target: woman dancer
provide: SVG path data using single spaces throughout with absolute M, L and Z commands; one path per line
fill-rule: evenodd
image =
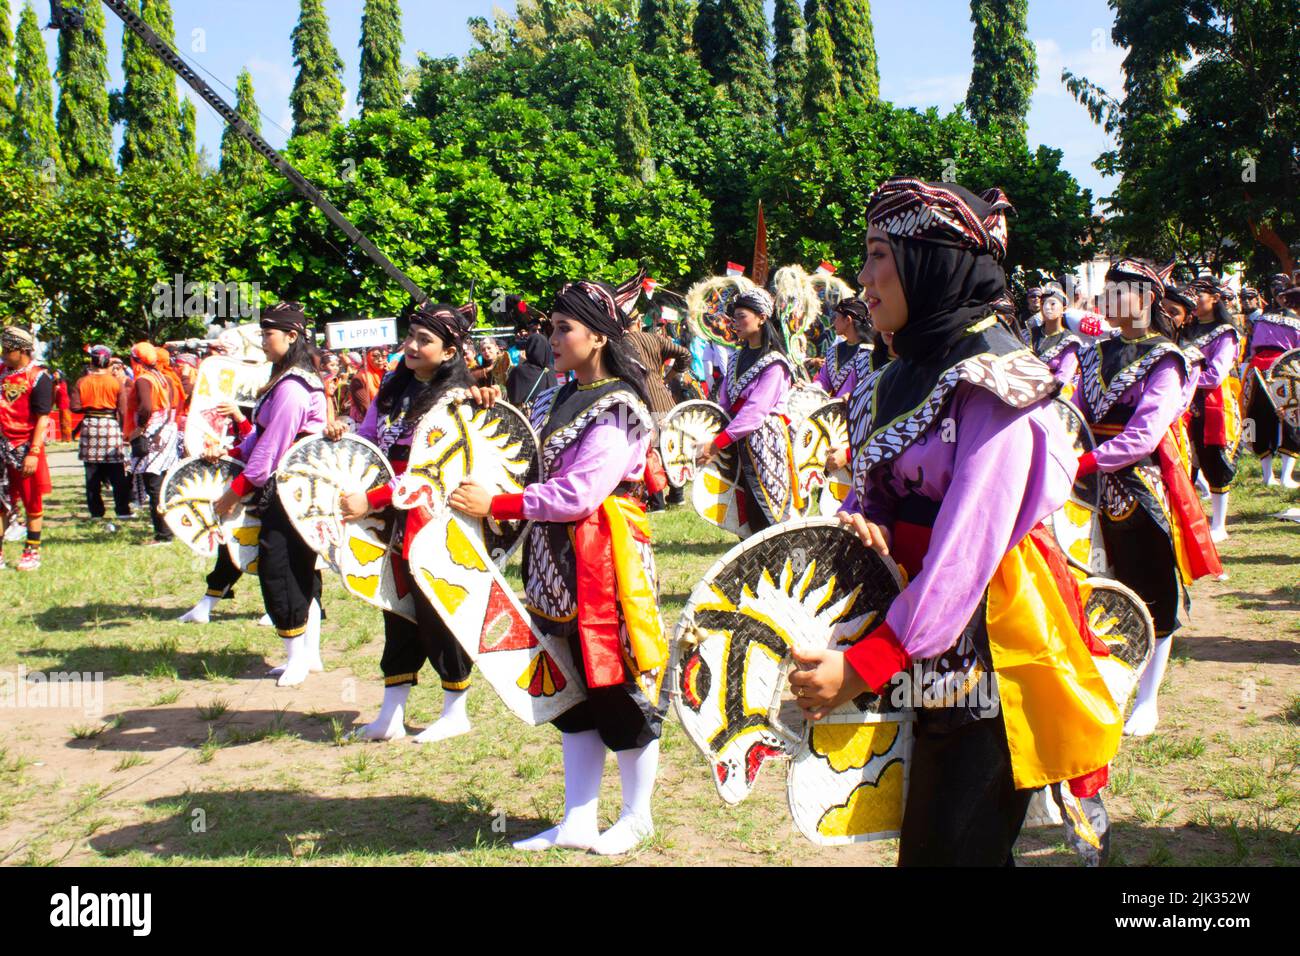
M 213 507 L 218 519 L 228 517 L 242 498 L 253 495 L 250 505 L 258 510 L 262 521 L 258 549 L 258 576 L 265 608 L 286 648 L 287 664 L 277 672 L 279 686 L 299 686 L 311 671 L 324 670 L 320 656 L 321 578 L 316 568 L 316 554 L 291 525 L 274 489 L 273 476 L 284 456 L 297 439 L 322 432 L 327 420 L 325 390 L 315 372 L 307 320 L 300 303 L 284 301 L 262 312 L 260 323 L 263 349 L 272 366 L 271 379 L 261 392 L 252 414 L 253 429 L 229 455 L 245 463 L 244 469 Z
M 1105 822 L 1097 794 L 1120 740 L 1120 715 L 1092 659 L 1095 648 L 1065 559 L 1041 523 L 1068 499 L 1076 466 L 1070 443 L 1050 402 L 1059 387 L 1051 374 L 994 315 L 993 304 L 1005 289 L 1006 200 L 998 189 L 976 196 L 959 186 L 895 178 L 879 187 L 868 210 L 867 261 L 859 278 L 876 328 L 893 333 L 894 361 L 859 385 L 850 404 L 854 489 L 840 516 L 867 545 L 898 560 L 911 578 L 882 623 L 846 651 L 796 651 L 791 687 L 813 720 L 867 690 L 887 695 L 896 675 L 916 669 L 909 686 L 919 714 L 899 846 L 899 865 L 1008 865 L 1033 789 L 1063 780 Z
M 802 505 L 793 465 L 793 453 L 786 401 L 796 373 L 782 345 L 782 334 L 773 319 L 776 303 L 765 289 L 758 288 L 735 295 L 726 308 L 742 347 L 731 352 L 717 401 L 733 418 L 726 428 L 697 452 L 697 462 L 703 466 L 736 441 L 742 443 L 739 452 L 742 493 L 739 498 L 741 524 L 748 524 L 751 534 L 789 519 Z
M 833 398 L 847 398 L 851 393 L 857 381 L 855 368 L 857 355 L 871 342 L 872 329 L 866 305 L 861 299 L 851 298 L 838 301 L 833 308 L 832 316 L 835 330 L 842 340 L 833 344 L 814 382 Z
M 1064 325 L 1064 313 L 1067 301 L 1064 291 L 1058 283 L 1049 283 L 1041 289 L 1041 323 L 1030 327 L 1031 347 L 1035 353 L 1052 371 L 1053 375 L 1062 385 L 1061 397 L 1068 399 L 1078 385 L 1079 352 L 1083 344 L 1081 339 Z
M 344 521 L 358 520 L 373 512 L 391 508 L 393 493 L 408 463 L 412 437 L 418 423 L 449 388 L 471 388 L 471 378 L 461 353 L 472 320 L 452 305 L 426 303 L 412 312 L 401 365 L 385 377 L 356 434 L 376 444 L 391 463 L 397 476 L 389 483 L 368 493 L 343 494 L 339 506 Z M 467 705 L 472 663 L 427 597 L 414 583 L 407 563 L 410 543 L 425 521 L 423 510 L 402 512 L 401 557 L 393 557 L 393 571 L 414 598 L 416 621 L 384 611 L 385 642 L 380 664 L 384 679 L 384 698 L 378 718 L 355 733 L 362 740 L 391 740 L 405 737 L 405 705 L 426 659 L 440 676 L 444 694 L 441 717 L 414 739 L 418 744 L 448 739 L 468 732 L 471 728 Z M 330 438 L 339 439 L 347 426 L 339 420 L 326 429 Z
M 565 814 L 559 825 L 513 845 L 520 850 L 544 850 L 558 846 L 620 855 L 652 835 L 651 796 L 657 769 L 662 718 L 659 690 L 668 652 L 657 604 L 657 583 L 644 502 L 643 481 L 653 428 L 641 369 L 626 346 L 621 306 L 639 291 L 635 282 L 615 289 L 601 282 L 579 281 L 564 286 L 554 304 L 552 342 L 557 370 L 574 373 L 575 381 L 548 391 L 535 402 L 533 418 L 542 446 L 543 479 L 518 494 L 493 496 L 471 479 L 451 495 L 451 506 L 470 515 L 536 521 L 527 541 L 524 574 L 529 609 L 535 624 L 547 633 L 566 638 L 588 697 L 552 722 L 561 733 L 565 772 Z M 606 748 L 617 753 L 623 800 L 619 821 L 603 833 L 598 832 L 597 805 Z
M 1235 456 L 1241 433 L 1239 396 L 1228 388 L 1240 347 L 1240 335 L 1225 304 L 1225 290 L 1211 279 L 1198 279 L 1183 293 L 1195 295 L 1195 321 L 1183 324 L 1178 330 L 1178 342 L 1186 350 L 1193 351 L 1203 358 L 1190 409 L 1190 443 L 1196 469 L 1204 475 L 1210 491 L 1212 515 L 1210 526 L 1211 540 L 1217 544 L 1228 537 L 1226 526 L 1229 490 L 1236 473 Z
M 1261 385 L 1277 358 L 1286 351 L 1300 347 L 1300 290 L 1300 286 L 1286 287 L 1286 274 L 1279 274 L 1269 279 L 1274 302 L 1256 318 L 1252 326 L 1247 358 L 1250 368 L 1246 369 L 1245 400 L 1246 418 L 1254 423 L 1253 452 L 1259 456 L 1264 484 L 1270 486 L 1279 483 L 1273 472 L 1273 457 L 1280 451 L 1282 455 L 1281 483 L 1284 488 L 1295 489 L 1300 485 L 1293 477 L 1296 460 L 1300 453 L 1300 430 L 1282 421 Z
M 1136 702 L 1124 732 L 1140 737 L 1151 734 L 1158 722 L 1157 693 L 1169 659 L 1172 635 L 1182 624 L 1190 602 L 1185 585 L 1200 577 L 1223 572 L 1195 491 L 1178 455 L 1171 428 L 1187 407 L 1190 370 L 1187 355 L 1161 332 L 1169 328 L 1157 301 L 1165 286 L 1153 266 L 1140 260 L 1124 259 L 1112 265 L 1106 276 L 1105 304 L 1108 320 L 1120 330 L 1118 335 L 1098 340 L 1081 354 L 1081 386 L 1072 399 L 1091 425 L 1099 445 L 1079 459 L 1079 475 L 1103 472 L 1102 532 L 1115 577 L 1142 597 L 1154 621 L 1157 640 L 1153 656 L 1140 679 Z

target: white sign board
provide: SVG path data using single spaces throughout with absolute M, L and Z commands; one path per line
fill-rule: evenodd
M 326 347 L 330 349 L 363 349 L 375 346 L 393 345 L 398 343 L 396 318 L 381 318 L 330 323 L 326 324 Z

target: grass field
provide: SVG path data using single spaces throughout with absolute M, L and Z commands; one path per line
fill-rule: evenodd
M 382 691 L 377 668 L 383 636 L 380 615 L 327 580 L 323 645 L 327 670 L 297 689 L 279 689 L 262 675 L 280 656 L 279 640 L 256 622 L 262 611 L 256 580 L 245 578 L 205 628 L 173 623 L 203 592 L 207 564 L 181 547 L 143 548 L 148 523 L 137 519 L 115 536 L 86 520 L 80 480 L 62 476 L 47 507 L 44 565 L 36 574 L 0 573 L 0 671 L 13 687 L 27 672 L 103 672 L 103 709 L 0 706 L 0 862 L 11 864 L 368 864 L 523 865 L 711 864 L 889 865 L 896 854 L 892 841 L 836 850 L 815 848 L 791 829 L 781 767 L 765 767 L 756 795 L 736 809 L 721 804 L 703 760 L 669 717 L 654 808 L 658 833 L 650 844 L 623 862 L 560 850 L 538 855 L 514 853 L 508 843 L 552 824 L 562 808 L 563 782 L 557 735 L 551 728 L 529 728 L 507 713 L 484 683 L 471 692 L 474 733 L 438 745 L 347 743 L 347 729 L 374 716 Z M 1300 736 L 1300 526 L 1269 517 L 1300 498 L 1262 489 L 1253 458 L 1234 492 L 1230 540 L 1222 549 L 1231 580 L 1196 584 L 1192 625 L 1177 637 L 1156 736 L 1123 744 L 1106 798 L 1113 819 L 1113 862 L 1122 865 L 1285 865 L 1300 862 L 1300 801 L 1295 778 Z M 683 509 L 653 516 L 665 617 L 674 624 L 691 589 L 732 541 Z M 1076 865 L 1055 831 L 1025 832 L 1016 851 L 1027 865 Z M 438 712 L 441 692 L 428 669 L 408 711 L 408 729 L 423 729 Z M 602 825 L 616 817 L 619 801 L 615 762 L 608 761 L 601 805 Z M 7 546 L 12 567 L 19 546 Z

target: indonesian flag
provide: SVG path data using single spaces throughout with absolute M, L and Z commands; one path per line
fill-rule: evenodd
M 819 274 L 833 275 L 837 268 L 830 262 L 823 260 L 819 265 L 816 271 Z
M 726 269 L 726 276 L 743 276 L 745 271 L 744 266 L 728 261 Z
M 677 310 L 670 307 L 666 306 L 661 309 L 660 316 L 661 321 L 668 323 L 676 323 L 679 319 L 679 314 Z
M 647 298 L 651 300 L 658 285 L 657 281 L 648 277 L 642 281 L 642 288 Z

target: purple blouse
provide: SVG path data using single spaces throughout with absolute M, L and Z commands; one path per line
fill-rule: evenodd
M 403 446 L 410 448 L 414 432 L 414 426 L 396 439 L 389 448 L 382 447 L 379 439 L 377 403 L 372 400 L 361 423 L 355 427 L 354 434 L 377 445 L 387 457 L 391 457 L 390 452 L 392 447 Z M 388 488 L 395 491 L 402 478 L 402 474 L 396 474 L 387 484 Z
M 743 399 L 745 403 L 723 432 L 732 442 L 745 438 L 758 429 L 769 414 L 786 414 L 787 400 L 791 382 L 791 376 L 786 366 L 779 362 L 774 362 L 755 377 L 739 395 L 733 397 L 729 393 L 729 383 L 725 378 L 719 390 L 719 405 L 729 412 Z
M 1079 369 L 1080 365 L 1077 347 L 1064 349 L 1046 363 L 1053 374 L 1054 378 L 1065 386 L 1077 387 L 1079 379 Z
M 260 405 L 255 420 L 257 427 L 251 431 L 240 444 L 238 457 L 246 464 L 241 476 L 254 487 L 263 487 L 278 467 L 280 461 L 299 435 L 321 433 L 327 421 L 326 402 L 324 391 L 309 389 L 306 383 L 294 375 L 277 383 L 269 397 Z
M 643 480 L 652 435 L 646 430 L 636 440 L 630 440 L 627 431 L 619 422 L 598 420 L 584 430 L 579 438 L 562 451 L 552 464 L 547 480 L 529 485 L 523 491 L 523 513 L 526 519 L 550 522 L 574 522 L 587 518 L 625 481 Z
M 830 353 L 815 378 L 814 383 L 833 398 L 847 398 L 851 395 L 857 381 L 855 361 L 856 351 L 852 353 L 846 363 L 848 367 L 844 380 L 839 389 L 834 389 L 831 377 L 831 361 L 840 343 L 836 342 L 833 346 Z M 857 346 L 861 348 L 866 346 Z
M 1300 329 L 1296 329 L 1273 322 L 1257 320 L 1253 327 L 1251 344 L 1252 354 L 1262 348 L 1267 347 L 1276 348 L 1286 351 L 1300 347 Z
M 954 389 L 949 416 L 958 423 L 955 439 L 947 442 L 939 427 L 869 474 L 860 508 L 854 495 L 841 510 L 856 510 L 873 522 L 892 529 L 900 501 L 911 492 L 940 503 L 922 568 L 891 605 L 885 621 L 912 659 L 931 658 L 952 648 L 975 611 L 1004 556 L 1042 520 L 1060 508 L 1070 495 L 1077 460 L 1058 418 L 1046 400 L 1026 409 L 1014 409 L 986 390 L 963 382 Z
M 1118 404 L 1133 408 L 1131 416 L 1120 433 L 1098 445 L 1094 452 L 1097 468 L 1104 472 L 1116 472 L 1141 460 L 1153 453 L 1172 424 L 1186 409 L 1190 395 L 1177 356 L 1169 355 L 1158 361 L 1145 377 L 1132 385 L 1119 397 Z M 1080 388 L 1070 398 L 1088 421 L 1095 423 L 1097 418 L 1084 399 L 1084 389 Z
M 1237 337 L 1232 330 L 1226 329 L 1200 349 L 1206 361 L 1200 372 L 1197 384 L 1198 389 L 1209 391 L 1218 388 L 1230 373 L 1236 362 L 1237 354 Z

